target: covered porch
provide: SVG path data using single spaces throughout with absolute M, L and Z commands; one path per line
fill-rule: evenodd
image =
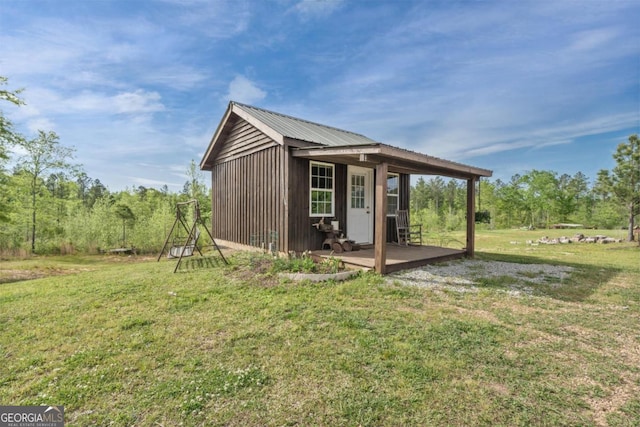
M 436 246 L 403 246 L 392 244 L 387 244 L 385 266 L 385 273 L 390 273 L 401 270 L 415 268 L 434 263 L 449 261 L 462 258 L 467 255 L 465 250 L 447 248 Z M 359 250 L 337 254 L 329 250 L 313 251 L 312 256 L 322 259 L 333 257 L 341 260 L 347 268 L 371 270 L 375 269 L 375 249 L 373 245 L 368 247 L 364 247 Z
M 475 250 L 475 186 L 480 177 L 488 177 L 492 175 L 492 171 L 441 159 L 407 150 L 379 143 L 370 145 L 348 146 L 317 146 L 292 149 L 291 154 L 294 158 L 302 158 L 317 161 L 374 169 L 374 232 L 373 245 L 360 251 L 332 255 L 341 259 L 347 264 L 364 268 L 371 268 L 380 274 L 463 257 L 473 258 Z M 466 247 L 460 250 L 430 246 L 400 246 L 387 242 L 387 213 L 388 173 L 398 173 L 412 175 L 434 175 L 466 180 L 467 195 Z M 318 256 L 330 256 L 330 251 L 313 251 Z

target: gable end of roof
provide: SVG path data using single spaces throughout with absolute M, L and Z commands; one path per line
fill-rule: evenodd
M 327 146 L 346 146 L 376 144 L 377 142 L 363 135 L 353 132 L 321 124 L 252 106 L 231 101 L 234 106 L 257 119 L 286 138 Z

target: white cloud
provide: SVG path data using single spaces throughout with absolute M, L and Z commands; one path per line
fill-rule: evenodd
M 32 134 L 36 134 L 39 130 L 48 131 L 55 129 L 55 125 L 52 121 L 44 117 L 33 119 L 27 122 L 27 127 Z
M 189 165 L 182 164 L 176 165 L 178 164 L 174 165 L 171 165 L 167 167 L 168 172 L 173 176 L 178 178 L 183 182 L 185 182 L 188 178 L 187 172 L 188 166 Z M 199 159 L 195 162 L 198 163 Z
M 151 179 L 142 177 L 130 176 L 126 176 L 133 184 L 141 186 L 150 187 L 161 187 L 165 185 L 171 188 L 175 188 L 180 187 L 180 183 L 174 183 L 167 181 L 163 180 Z
M 173 31 L 165 25 L 160 25 L 145 18 L 123 16 L 116 18 L 90 18 L 80 21 L 69 19 L 37 17 L 27 26 L 0 34 L 0 43 L 3 47 L 3 55 L 0 59 L 3 75 L 19 77 L 27 82 L 47 80 L 48 84 L 64 90 L 101 86 L 119 90 L 128 89 L 132 86 L 145 86 L 160 85 L 184 90 L 200 83 L 206 78 L 207 74 L 189 62 L 189 57 L 185 55 L 185 47 L 195 40 L 186 38 L 183 31 Z
M 602 48 L 614 40 L 618 35 L 616 30 L 612 28 L 601 28 L 601 29 L 582 31 L 574 35 L 570 48 L 570 50 L 581 51 L 590 51 Z
M 133 92 L 123 93 L 119 94 L 112 98 L 115 109 L 118 113 L 131 114 L 148 113 L 162 111 L 165 109 L 163 104 L 160 101 L 161 97 L 159 93 L 155 92 L 146 92 L 140 89 Z
M 237 1 L 184 0 L 163 0 L 168 4 L 175 6 L 173 19 L 182 26 L 191 30 L 197 31 L 213 39 L 227 39 L 237 35 L 248 29 L 251 16 L 251 10 L 253 6 L 251 2 Z
M 267 94 L 264 90 L 260 89 L 256 84 L 242 75 L 237 75 L 229 84 L 228 91 L 226 95 L 227 100 L 232 100 L 249 104 L 257 103 L 265 98 Z
M 109 97 L 103 94 L 85 90 L 75 96 L 70 97 L 65 100 L 61 100 L 60 107 L 57 112 L 62 114 L 66 110 L 67 112 L 84 113 L 99 112 L 106 113 L 111 110 L 113 111 Z
M 78 146 L 78 154 L 91 176 L 113 180 L 149 179 L 155 182 L 182 181 L 189 159 L 200 161 L 229 99 L 258 105 L 288 114 L 358 132 L 382 142 L 457 160 L 491 154 L 515 164 L 549 151 L 570 151 L 580 137 L 637 128 L 637 27 L 631 17 L 637 15 L 638 5 L 631 1 L 541 2 L 536 0 L 464 2 L 301 0 L 252 1 L 244 0 L 165 0 L 126 4 L 101 2 L 85 9 L 62 4 L 55 8 L 33 8 L 26 2 L 15 2 L 0 17 L 1 68 L 13 87 L 24 87 L 25 107 L 2 107 L 20 131 L 55 125 L 63 143 Z M 150 165 L 185 164 L 180 168 L 139 166 L 140 158 Z M 599 139 L 598 146 L 614 143 Z
M 183 91 L 192 89 L 202 83 L 208 78 L 207 74 L 200 69 L 196 69 L 192 67 L 181 64 L 171 64 L 164 64 L 156 68 L 150 69 L 145 72 L 144 82 L 149 85 L 155 85 L 172 88 Z
M 495 129 L 460 129 L 456 132 L 446 131 L 440 134 L 430 135 L 428 139 L 419 146 L 419 150 L 436 156 L 459 160 L 467 159 L 479 156 L 526 148 L 539 149 L 550 146 L 570 144 L 582 137 L 598 135 L 633 126 L 637 119 L 636 113 L 624 113 L 580 119 L 569 123 L 550 123 L 546 125 L 532 126 L 528 125 L 516 127 L 510 130 L 505 128 Z
M 312 18 L 320 18 L 327 17 L 343 5 L 343 0 L 302 0 L 293 7 L 293 8 L 300 16 L 304 21 Z
M 312 101 L 333 113 L 326 123 L 363 133 L 374 139 L 447 158 L 458 159 L 525 148 L 566 145 L 581 137 L 614 131 L 635 125 L 632 109 L 625 95 L 630 90 L 630 83 L 611 67 L 615 60 L 637 55 L 638 45 L 622 40 L 623 26 L 612 26 L 595 13 L 588 20 L 584 17 L 576 24 L 572 20 L 576 7 L 566 8 L 563 15 L 538 10 L 537 3 L 515 3 L 506 8 L 490 1 L 441 8 L 416 2 L 401 24 L 379 29 L 356 52 L 325 84 L 314 87 Z M 612 98 L 621 99 L 616 109 L 606 110 L 601 100 Z M 637 91 L 637 78 L 633 87 Z
M 13 116 L 17 119 L 41 119 L 44 114 L 56 116 L 73 115 L 91 114 L 98 113 L 103 115 L 124 114 L 132 115 L 141 114 L 146 114 L 164 111 L 165 107 L 161 101 L 160 93 L 154 91 L 150 92 L 140 89 L 129 92 L 122 92 L 115 95 L 86 90 L 72 96 L 49 90 L 36 88 L 27 92 L 24 97 L 27 103 L 24 107 L 17 110 Z

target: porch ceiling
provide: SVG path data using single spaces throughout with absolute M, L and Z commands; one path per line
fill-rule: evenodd
M 436 175 L 462 179 L 468 179 L 492 176 L 492 171 L 442 159 L 403 149 L 383 144 L 373 144 L 369 145 L 334 147 L 318 147 L 292 148 L 292 156 L 296 157 L 328 162 L 371 167 L 386 162 L 389 166 L 389 171 L 400 173 L 424 175 Z

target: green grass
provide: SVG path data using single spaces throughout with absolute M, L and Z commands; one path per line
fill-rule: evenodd
M 52 257 L 0 262 L 0 273 L 50 270 L 52 277 L 0 284 L 0 403 L 8 405 L 64 404 L 67 425 L 157 426 L 162 425 L 280 426 L 285 425 L 406 425 L 499 426 L 527 425 L 640 426 L 640 250 L 631 244 L 533 247 L 524 243 L 552 231 L 478 231 L 478 258 L 490 260 L 571 265 L 575 270 L 563 283 L 544 283 L 533 296 L 512 296 L 502 291 L 511 285 L 506 278 L 488 279 L 478 293 L 420 289 L 388 283 L 377 275 L 367 274 L 346 282 L 314 284 L 280 282 L 271 274 L 266 260 L 236 253 L 227 267 L 211 258 L 206 263 L 188 262 L 178 274 L 172 274 L 174 262 L 110 257 Z

